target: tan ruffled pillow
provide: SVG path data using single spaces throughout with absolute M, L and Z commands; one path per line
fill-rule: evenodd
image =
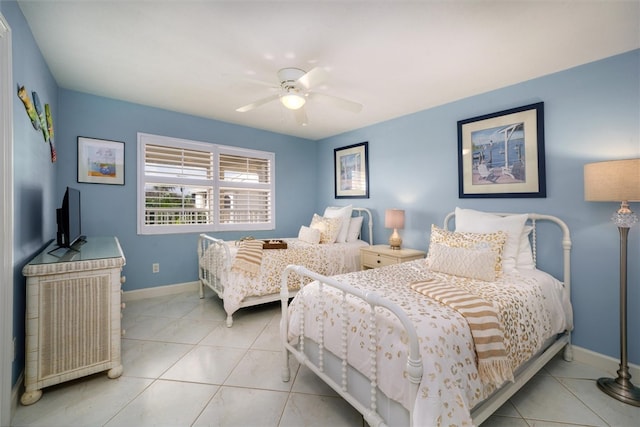
M 342 222 L 342 218 L 326 218 L 321 216 L 317 214 L 314 214 L 309 228 L 320 230 L 320 244 L 331 243 L 335 243 L 337 237 L 341 229 Z
M 452 248 L 459 248 L 477 251 L 489 251 L 496 256 L 492 258 L 495 277 L 500 277 L 502 270 L 502 255 L 507 236 L 503 231 L 498 231 L 491 233 L 450 232 L 432 224 L 431 230 L 430 245 L 429 252 L 427 256 L 427 265 L 431 266 L 433 260 L 438 266 L 437 249 L 432 253 L 431 246 L 438 244 Z

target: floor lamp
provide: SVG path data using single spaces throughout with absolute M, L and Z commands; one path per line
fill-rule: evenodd
M 640 406 L 640 389 L 632 384 L 627 362 L 627 241 L 629 230 L 638 220 L 638 216 L 629 209 L 628 201 L 640 201 L 640 159 L 636 159 L 609 161 L 586 164 L 584 168 L 585 200 L 590 201 L 621 202 L 621 207 L 611 218 L 618 228 L 620 236 L 620 340 L 621 352 L 620 368 L 617 372 L 617 378 L 598 378 L 597 385 L 602 391 L 618 400 L 631 405 Z

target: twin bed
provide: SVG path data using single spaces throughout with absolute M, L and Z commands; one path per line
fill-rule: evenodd
M 571 359 L 570 332 L 573 326 L 570 300 L 570 235 L 566 224 L 556 217 L 536 214 L 508 215 L 458 209 L 446 217 L 444 229 L 433 226 L 427 259 L 329 277 L 300 266 L 288 266 L 282 278 L 281 296 L 282 306 L 281 335 L 283 348 L 283 381 L 289 381 L 289 354 L 308 367 L 361 413 L 369 425 L 458 426 L 478 425 L 497 409 L 564 347 L 564 359 Z M 537 268 L 538 238 L 537 226 L 542 222 L 549 222 L 554 225 L 545 229 L 560 233 L 555 245 L 563 252 L 563 282 Z M 300 290 L 291 302 L 288 287 L 292 276 L 300 280 Z M 455 216 L 455 232 L 447 229 Z
M 565 222 L 553 216 L 538 214 L 494 214 L 459 208 L 445 218 L 443 229 L 432 225 L 428 258 L 359 272 L 359 247 L 373 243 L 371 217 L 369 210 L 349 208 L 349 216 L 366 214 L 369 242 L 345 239 L 339 243 L 309 243 L 302 227 L 298 239 L 283 239 L 289 248 L 285 250 L 263 250 L 252 274 L 237 268 L 237 261 L 243 258 L 242 247 L 204 235 L 199 238 L 198 248 L 202 297 L 205 285 L 211 287 L 223 300 L 228 316 L 226 325 L 231 326 L 233 313 L 239 308 L 280 299 L 282 308 L 281 335 L 283 350 L 282 379 L 290 381 L 289 360 L 290 354 L 309 368 L 361 413 L 368 424 L 402 426 L 479 425 L 504 403 L 550 360 L 564 348 L 564 359 L 571 360 L 570 332 L 573 328 L 570 294 L 570 234 Z M 562 282 L 541 270 L 536 263 L 540 247 L 562 253 Z M 539 236 L 547 237 L 551 234 L 560 236 L 555 240 L 539 245 Z
M 300 265 L 318 273 L 329 276 L 355 271 L 359 269 L 359 248 L 373 243 L 373 227 L 371 213 L 368 209 L 349 206 L 344 207 L 327 207 L 322 217 L 315 215 L 309 227 L 301 226 L 298 238 L 277 239 L 276 247 L 286 245 L 286 249 L 262 249 L 264 241 L 224 241 L 205 234 L 199 236 L 197 249 L 199 265 L 200 298 L 204 297 L 205 286 L 213 290 L 223 301 L 224 308 L 227 314 L 227 326 L 232 327 L 234 313 L 241 308 L 280 300 L 280 282 L 284 269 L 291 264 Z M 292 278 L 291 285 L 291 296 L 295 295 L 297 284 Z M 366 230 L 368 241 L 362 240 Z

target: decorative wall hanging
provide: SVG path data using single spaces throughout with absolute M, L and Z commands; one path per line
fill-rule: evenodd
M 458 122 L 458 148 L 459 198 L 527 198 L 546 197 L 544 137 L 544 109 L 542 102 L 525 106 L 464 120 Z
M 361 143 L 334 149 L 335 173 L 335 198 L 369 198 L 368 156 L 368 142 Z
M 24 86 L 20 86 L 18 90 L 18 96 L 21 100 L 26 110 L 28 116 L 35 130 L 40 130 L 40 125 L 38 117 L 35 109 L 30 99 L 27 91 Z
M 57 155 L 53 139 L 53 122 L 50 111 L 49 104 L 46 104 L 43 112 L 38 95 L 35 91 L 32 92 L 33 102 L 31 100 L 25 87 L 21 85 L 18 89 L 18 96 L 21 100 L 34 129 L 42 132 L 45 143 L 49 143 L 51 162 L 55 163 L 57 159 Z
M 57 159 L 57 155 L 53 139 L 54 139 L 53 120 L 51 115 L 50 106 L 49 104 L 45 104 L 45 116 L 48 130 L 49 134 L 49 143 L 51 155 L 51 163 L 55 163 Z
M 124 142 L 113 141 L 83 137 L 78 137 L 78 174 L 77 178 L 78 182 L 106 184 L 124 185 Z
M 38 120 L 39 126 L 42 132 L 45 143 L 49 142 L 49 134 L 45 117 L 45 114 L 39 99 L 37 92 L 33 91 L 32 93 L 33 101 Z

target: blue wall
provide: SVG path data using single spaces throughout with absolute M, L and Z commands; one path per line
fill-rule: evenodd
M 31 91 L 37 92 L 42 105 L 49 103 L 53 118 L 58 117 L 58 88 L 16 3 L 2 1 L 0 5 L 0 11 L 9 23 L 12 33 L 12 53 L 13 76 L 16 87 L 16 95 L 13 99 L 14 166 L 14 216 L 15 220 L 13 249 L 14 253 L 14 304 L 13 335 L 16 339 L 17 352 L 12 371 L 12 383 L 15 383 L 24 366 L 25 308 L 25 281 L 22 275 L 22 268 L 44 245 L 55 234 L 56 171 L 60 166 L 51 162 L 49 145 L 45 143 L 42 133 L 33 128 L 22 103 L 17 96 L 17 85 L 25 85 L 31 99 Z
M 310 222 L 315 202 L 314 185 L 316 144 L 312 141 L 167 111 L 61 89 L 59 93 L 60 116 L 58 122 L 58 155 L 60 167 L 57 172 L 57 187 L 60 200 L 67 185 L 80 190 L 82 207 L 82 233 L 88 236 L 113 235 L 119 237 L 127 262 L 123 274 L 128 278 L 124 286 L 125 291 L 155 286 L 189 282 L 198 280 L 196 249 L 197 234 L 137 235 L 137 132 L 147 133 L 274 152 L 276 169 L 276 230 L 267 232 L 212 233 L 216 236 L 227 239 L 249 234 L 259 237 L 290 236 L 297 235 L 300 224 Z M 125 186 L 78 183 L 77 178 L 77 136 L 83 136 L 125 142 Z M 160 263 L 160 273 L 152 274 L 152 263 Z
M 536 212 L 557 215 L 567 223 L 572 233 L 572 293 L 575 315 L 574 344 L 619 358 L 619 233 L 609 218 L 619 204 L 584 202 L 583 165 L 595 161 L 640 157 L 640 49 L 628 53 L 448 104 L 320 141 L 318 149 L 318 187 L 317 210 L 333 202 L 333 152 L 334 148 L 369 141 L 370 199 L 358 203 L 375 210 L 374 236 L 377 243 L 385 243 L 391 231 L 383 228 L 384 209 L 394 207 L 406 209 L 406 226 L 402 233 L 405 246 L 426 249 L 431 223 L 441 224 L 445 214 L 457 206 L 503 212 Z M 457 121 L 541 101 L 544 101 L 547 197 L 540 199 L 458 199 L 457 136 Z M 628 299 L 629 303 L 629 358 L 632 363 L 640 363 L 640 228 L 636 225 L 629 233 Z M 540 253 L 541 265 L 547 265 L 560 278 L 559 246 L 550 250 L 546 248 Z M 631 208 L 640 214 L 640 203 L 632 203 Z
M 118 235 L 127 258 L 125 290 L 193 281 L 197 278 L 195 251 L 196 235 L 136 236 L 136 132 L 143 132 L 276 152 L 276 231 L 256 236 L 295 236 L 300 225 L 308 223 L 313 212 L 321 212 L 326 205 L 348 204 L 333 197 L 333 148 L 369 141 L 370 198 L 349 201 L 374 210 L 376 243 L 385 243 L 390 232 L 382 227 L 384 209 L 392 207 L 405 208 L 408 217 L 402 235 L 406 246 L 426 249 L 430 223 L 441 224 L 444 214 L 457 206 L 496 211 L 551 213 L 565 219 L 573 233 L 573 296 L 576 328 L 573 341 L 582 347 L 617 358 L 619 354 L 618 323 L 618 232 L 608 218 L 618 207 L 612 203 L 587 203 L 583 197 L 583 165 L 588 162 L 640 156 L 640 54 L 638 50 L 340 135 L 316 142 L 79 93 L 57 87 L 15 2 L 0 1 L 0 10 L 13 29 L 14 80 L 38 92 L 43 101 L 51 104 L 55 120 L 58 163 L 52 166 L 42 136 L 33 130 L 17 97 L 14 103 L 14 132 L 16 217 L 15 234 L 14 332 L 20 349 L 24 347 L 24 280 L 21 275 L 22 266 L 55 234 L 55 212 L 67 184 L 82 190 L 84 235 Z M 543 199 L 458 199 L 457 144 L 456 121 L 540 101 L 545 103 L 547 197 Z M 76 183 L 77 135 L 125 142 L 125 186 L 113 186 Z M 640 363 L 640 309 L 640 262 L 640 226 L 630 230 L 629 266 L 629 354 L 631 363 Z M 539 253 L 542 262 L 559 275 L 559 245 Z M 151 263 L 160 262 L 161 273 L 151 274 Z M 244 233 L 218 233 L 222 238 L 233 238 Z M 14 363 L 14 381 L 24 364 Z M 632 203 L 632 209 L 640 213 L 640 205 Z

